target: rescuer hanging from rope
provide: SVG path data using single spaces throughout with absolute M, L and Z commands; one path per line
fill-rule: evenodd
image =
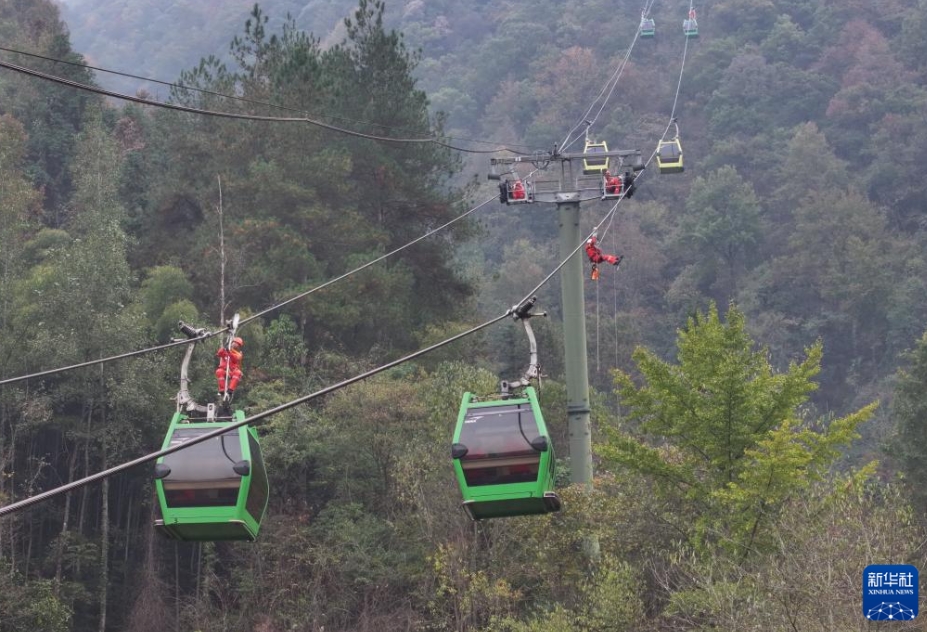
M 590 278 L 593 280 L 598 280 L 599 276 L 598 264 L 603 262 L 618 266 L 622 260 L 624 256 L 618 255 L 603 254 L 596 244 L 598 239 L 594 233 L 587 241 L 585 248 L 587 254 L 592 264 L 592 269 Z
M 233 337 L 228 349 L 224 346 L 219 348 L 216 355 L 219 359 L 219 365 L 215 373 L 218 383 L 218 395 L 226 402 L 230 401 L 239 381 L 243 375 L 241 369 L 243 340 L 239 337 Z

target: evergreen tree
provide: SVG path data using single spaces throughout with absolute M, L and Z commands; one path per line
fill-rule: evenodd
M 839 455 L 839 449 L 856 437 L 856 427 L 871 415 L 876 405 L 870 405 L 846 417 L 829 421 L 808 419 L 801 408 L 817 385 L 812 380 L 819 371 L 822 349 L 820 343 L 808 348 L 803 362 L 790 364 L 788 372 L 777 374 L 769 363 L 765 350 L 757 350 L 746 331 L 745 317 L 734 307 L 729 308 L 725 324 L 714 307 L 689 319 L 687 327 L 679 332 L 677 364 L 666 362 L 643 348 L 633 355 L 643 382 L 638 387 L 627 372 L 616 373 L 616 385 L 627 420 L 622 431 L 615 431 L 599 450 L 612 463 L 640 473 L 653 480 L 655 492 L 677 508 L 670 520 L 695 543 L 715 542 L 739 555 L 763 549 L 768 543 L 768 526 L 787 501 L 824 475 Z
M 48 226 L 59 227 L 65 222 L 65 205 L 72 191 L 70 165 L 75 156 L 75 138 L 82 128 L 88 106 L 102 103 L 99 96 L 27 76 L 16 75 L 0 87 L 3 97 L 2 111 L 11 113 L 23 123 L 28 133 L 27 151 L 30 164 L 29 173 L 35 186 L 44 192 L 44 221 Z M 60 19 L 58 6 L 47 0 L 3 0 L 0 4 L 0 23 L 4 24 L 6 46 L 73 63 L 68 65 L 33 59 L 23 65 L 82 84 L 94 84 L 90 71 L 78 65 L 84 59 L 72 50 L 66 27 Z
M 895 426 L 895 435 L 889 443 L 890 455 L 897 464 L 903 476 L 903 482 L 917 515 L 923 515 L 927 510 L 927 465 L 923 456 L 927 453 L 927 433 L 923 422 L 927 417 L 927 332 L 915 344 L 914 348 L 906 354 L 906 365 L 898 370 L 896 377 L 895 397 L 892 403 L 892 416 Z

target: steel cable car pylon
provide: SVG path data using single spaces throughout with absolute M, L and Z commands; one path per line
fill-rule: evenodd
M 170 539 L 188 541 L 253 540 L 257 537 L 269 497 L 268 479 L 256 430 L 252 426 L 245 425 L 221 435 L 157 459 L 154 470 L 155 488 L 160 514 L 153 526 Z M 189 392 L 188 368 L 196 343 L 203 336 L 203 331 L 180 322 L 180 329 L 190 340 L 181 367 L 180 389 L 176 398 L 177 407 L 161 449 L 172 447 L 217 429 L 223 425 L 230 425 L 245 420 L 245 411 L 235 410 L 224 416 L 217 414 L 217 404 L 200 405 L 196 403 Z
M 547 313 L 530 313 L 537 297 L 533 297 L 513 310 L 513 317 L 523 323 L 530 342 L 530 366 L 518 381 L 501 381 L 499 396 L 491 401 L 479 402 L 470 391 L 463 396 L 451 449 L 455 472 L 463 497 L 463 506 L 472 520 L 548 513 L 560 510 L 562 502 L 553 490 L 555 475 L 555 455 L 532 382 L 540 378 L 536 341 L 529 319 Z M 516 395 L 515 389 L 524 390 Z

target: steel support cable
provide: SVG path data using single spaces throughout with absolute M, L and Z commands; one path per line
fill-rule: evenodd
M 570 138 L 579 128 L 585 125 L 587 128 L 594 124 L 617 85 L 619 79 L 630 56 L 632 50 L 638 38 L 636 34 L 627 50 L 624 58 L 618 65 L 615 71 L 609 79 L 605 82 L 601 91 L 592 101 L 589 107 L 577 123 L 572 127 L 558 147 L 561 152 L 565 150 L 582 137 L 578 135 L 574 138 Z M 594 108 L 597 102 L 607 94 L 599 111 L 593 119 L 589 121 L 588 117 Z
M 117 474 L 132 468 L 224 434 L 230 431 L 259 421 L 265 418 L 313 400 L 426 354 L 479 331 L 508 317 L 513 313 L 514 308 L 510 308 L 506 312 L 468 330 L 445 340 L 383 365 L 310 394 L 272 408 L 237 422 L 229 424 L 210 432 L 192 438 L 180 444 L 157 451 L 80 479 L 10 504 L 0 508 L 0 518 L 22 510 L 33 505 Z
M 172 88 L 185 90 L 210 95 L 254 105 L 259 105 L 292 112 L 305 113 L 305 110 L 278 104 L 231 95 L 178 83 L 174 83 L 134 74 L 90 65 L 85 63 L 50 57 L 38 54 L 0 46 L 0 51 L 7 52 L 52 62 L 91 70 L 161 85 Z M 354 122 L 363 122 L 337 117 L 331 117 L 337 119 Z
M 632 51 L 639 37 L 640 31 L 639 27 L 632 41 L 626 52 L 623 60 L 619 65 L 612 77 L 607 80 L 599 94 L 593 100 L 587 110 L 579 120 L 568 132 L 565 138 L 558 147 L 561 151 L 567 148 L 580 138 L 570 138 L 577 129 L 587 122 L 587 118 L 594 108 L 596 103 L 608 92 L 608 95 L 603 102 L 598 113 L 589 123 L 590 125 L 595 122 L 598 117 L 604 109 L 605 105 L 615 90 L 618 81 L 630 57 Z M 648 0 L 645 4 L 644 11 L 649 11 L 655 0 Z M 611 83 L 611 90 L 608 89 Z
M 473 150 L 452 146 L 434 137 L 420 138 L 401 138 L 372 135 L 343 128 L 305 117 L 279 117 L 243 114 L 202 109 L 170 103 L 166 103 L 106 90 L 0 60 L 0 67 L 45 80 L 97 94 L 136 103 L 193 114 L 240 120 L 271 122 L 304 123 L 351 136 L 377 141 L 410 144 L 438 143 L 455 150 L 467 153 L 494 153 L 498 151 L 507 151 L 507 149 L 489 150 Z
M 601 106 L 596 114 L 592 119 L 592 123 L 595 123 L 603 111 L 608 101 L 616 89 L 618 81 L 630 58 L 631 52 L 640 37 L 640 28 L 638 28 L 625 56 L 624 60 L 614 79 L 612 86 L 607 96 L 603 101 Z M 649 0 L 645 5 L 644 11 L 648 13 L 654 1 L 655 0 Z
M 617 209 L 619 203 L 624 199 L 623 193 L 622 195 L 596 226 L 596 228 L 583 239 L 547 276 L 517 303 L 519 306 L 536 294 L 539 289 L 543 286 L 572 259 L 581 248 L 583 248 L 586 242 L 596 231 L 601 224 L 613 217 Z
M 594 227 L 593 231 L 586 239 L 597 233 L 602 228 L 602 239 L 607 234 L 615 218 L 618 205 L 621 201 L 625 199 L 626 190 L 623 190 L 621 196 L 617 199 L 610 212 Z M 686 38 L 681 64 L 680 72 L 678 80 L 673 104 L 668 124 L 661 137 L 663 139 L 673 123 L 684 71 L 688 44 L 688 38 Z M 650 164 L 657 154 L 658 149 L 656 147 L 645 163 L 645 169 Z M 635 177 L 634 181 L 635 185 L 644 174 L 644 170 Z M 691 10 L 693 0 L 690 0 L 690 8 Z M 603 229 L 602 224 L 607 221 L 607 223 Z M 615 300 L 617 312 L 617 294 Z M 616 343 L 616 358 L 617 356 L 617 341 Z
M 677 83 L 676 94 L 668 124 L 661 137 L 663 139 L 673 123 L 674 116 L 684 72 L 688 40 L 687 38 L 683 53 L 679 78 Z M 626 191 L 623 191 L 621 195 L 614 205 L 611 212 L 603 219 L 603 223 L 607 218 L 608 222 L 602 233 L 603 238 L 608 231 L 614 218 L 614 212 L 617 208 L 618 204 L 625 198 Z M 650 165 L 657 153 L 659 147 L 656 147 L 648 158 L 644 164 L 644 168 L 634 179 L 635 185 L 646 172 L 646 167 Z M 594 229 L 594 233 L 598 231 L 602 223 L 601 221 Z
M 57 487 L 2 507 L 0 507 L 0 518 L 25 509 L 33 505 L 109 477 L 140 465 L 219 436 L 233 430 L 318 398 L 438 349 L 490 326 L 510 316 L 552 278 L 576 253 L 583 245 L 583 241 L 548 275 L 530 292 L 517 303 L 500 315 L 457 335 L 371 370 L 273 408 L 205 434 L 190 439 L 181 444 L 166 448 Z M 613 215 L 617 208 L 619 199 L 605 217 Z M 191 341 L 182 341 L 187 345 Z
M 309 290 L 241 320 L 239 326 L 243 325 L 270 312 L 274 311 L 344 279 L 373 265 L 423 240 L 448 227 L 498 198 L 498 196 L 494 196 L 440 226 L 418 237 L 412 241 L 372 260 L 354 269 Z
M 568 147 L 580 137 L 570 139 L 574 132 L 584 125 L 590 126 L 594 121 L 587 120 L 590 114 L 594 108 L 596 103 L 609 91 L 609 87 L 614 81 L 617 85 L 617 80 L 620 75 L 634 45 L 636 41 L 637 37 L 636 35 L 626 53 L 624 58 L 610 78 L 606 80 L 600 92 L 590 103 L 589 107 L 568 132 L 558 147 L 562 150 Z
M 181 444 L 152 453 L 134 460 L 0 508 L 0 518 L 38 503 L 111 476 L 131 468 L 221 435 L 232 430 L 328 394 L 428 353 L 479 331 L 511 315 L 515 309 L 536 294 L 584 245 L 587 240 L 607 221 L 606 232 L 611 225 L 620 202 L 626 198 L 624 191 L 621 196 L 585 239 L 578 244 L 552 271 L 514 306 L 501 315 L 436 344 L 306 396 L 281 405 L 212 432 L 191 439 Z M 682 79 L 688 43 L 687 39 L 683 54 L 683 59 L 673 107 L 674 114 Z M 190 344 L 192 341 L 180 341 L 148 350 L 119 356 L 124 357 L 181 344 Z M 102 363 L 102 359 L 71 367 L 86 366 Z M 11 380 L 0 381 L 0 385 L 10 382 L 29 378 L 25 376 Z M 203 339 L 219 334 L 222 330 L 204 335 Z M 656 149 L 645 164 L 649 165 L 656 154 Z M 14 66 L 0 62 L 0 68 Z M 40 375 L 62 371 L 60 370 L 45 372 Z M 34 72 L 23 68 L 27 75 Z M 87 89 L 82 83 L 75 85 Z M 478 206 L 482 207 L 494 197 Z M 113 95 L 119 98 L 126 95 Z M 133 101 L 138 99 L 126 97 Z
M 660 140 L 664 139 L 666 134 L 673 125 L 684 72 L 688 45 L 688 37 L 686 40 L 682 56 L 679 75 L 672 108 L 668 124 L 662 135 Z M 608 222 L 604 228 L 602 234 L 603 239 L 608 232 L 616 216 L 615 212 L 619 203 L 624 199 L 626 191 L 624 191 L 621 196 L 615 203 L 610 213 L 606 217 Z M 615 313 L 615 335 L 616 339 L 615 348 L 616 364 L 618 360 L 618 351 L 617 294 L 617 281 L 615 287 L 614 307 Z M 645 169 L 650 164 L 657 154 L 658 149 L 656 147 L 645 163 Z M 597 288 L 596 304 L 597 314 L 597 321 L 596 325 L 597 335 L 597 346 L 598 344 L 598 285 Z M 606 220 L 604 217 L 603 220 L 593 230 L 594 235 Z M 643 172 L 635 176 L 635 185 L 643 173 Z M 692 8 L 692 4 L 693 0 L 690 0 L 690 11 Z M 597 348 L 597 363 L 598 361 L 598 346 Z
M 81 368 L 128 358 L 145 354 L 189 343 L 193 340 L 200 341 L 223 333 L 227 330 L 223 329 L 218 331 L 208 332 L 196 338 L 189 340 L 185 339 L 149 348 L 84 362 L 54 369 L 47 370 L 16 377 L 4 379 L 0 380 L 0 386 L 54 374 L 61 373 Z
M 8 52 L 44 60 L 55 63 L 59 63 L 140 80 L 165 86 L 209 95 L 245 103 L 305 114 L 305 110 L 284 105 L 227 94 L 182 84 L 169 82 L 152 78 L 67 60 L 54 58 L 38 54 L 0 46 L 0 51 Z M 457 150 L 472 153 L 496 153 L 502 150 L 517 154 L 529 155 L 532 150 L 529 146 L 522 146 L 527 152 L 509 147 L 505 147 L 499 150 L 468 150 L 450 145 L 439 141 L 433 141 L 437 144 Z M 332 115 L 325 115 L 331 119 L 366 125 L 372 125 L 385 129 L 399 129 L 391 126 Z M 497 141 L 467 138 L 455 136 L 448 139 L 475 143 L 499 145 Z
M 686 61 L 689 39 L 687 36 L 686 38 L 681 63 L 679 76 L 669 119 L 670 119 L 664 132 L 660 139 L 663 140 L 674 122 L 676 110 L 680 93 Z M 690 11 L 692 7 L 692 0 L 690 0 Z
M 389 257 L 422 240 L 446 228 L 471 214 L 496 198 L 495 196 L 482 203 L 412 241 L 357 268 L 310 290 L 266 309 L 239 322 L 239 326 L 295 301 L 345 278 Z M 0 380 L 0 386 L 81 368 L 128 358 L 153 352 L 189 343 L 190 340 L 181 340 L 162 345 L 58 368 Z M 203 340 L 225 333 L 228 329 L 220 329 L 191 340 Z

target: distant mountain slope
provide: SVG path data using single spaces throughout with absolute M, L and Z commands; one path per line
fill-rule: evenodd
M 212 55 L 225 60 L 231 38 L 241 33 L 254 2 L 231 2 L 223 0 L 68 0 L 61 4 L 62 17 L 69 27 L 73 47 L 84 54 L 90 64 L 167 81 L 174 81 L 181 70 L 195 66 L 201 58 Z M 293 15 L 300 27 L 322 37 L 337 27 L 356 5 L 355 0 L 267 0 L 259 4 L 271 20 L 271 32 L 275 32 L 287 14 Z M 143 87 L 157 94 L 159 89 L 135 80 L 100 74 L 97 79 L 108 88 L 132 92 Z
M 410 49 L 421 49 L 424 62 L 415 73 L 436 108 L 449 112 L 452 122 L 463 128 L 474 129 L 497 86 L 514 69 L 518 75 L 526 72 L 527 58 L 511 67 L 509 53 L 515 57 L 536 54 L 538 46 L 573 46 L 584 22 L 595 20 L 600 11 L 590 9 L 598 0 L 576 0 L 566 3 L 545 3 L 545 9 L 518 2 L 493 3 L 488 0 L 470 0 L 462 3 L 449 0 L 389 0 L 384 18 L 388 28 L 402 32 Z M 216 0 L 57 0 L 74 48 L 92 65 L 165 81 L 176 81 L 181 71 L 194 67 L 208 55 L 227 61 L 230 40 L 241 33 L 255 3 L 251 0 L 236 2 Z M 345 17 L 351 17 L 358 7 L 358 0 L 265 0 L 258 3 L 269 19 L 268 32 L 277 34 L 287 15 L 292 16 L 297 26 L 320 40 L 323 47 L 343 41 Z M 143 88 L 159 97 L 167 96 L 164 86 L 98 72 L 95 80 L 105 87 L 131 94 Z M 496 35 L 503 34 L 501 44 L 508 46 L 514 24 L 532 35 L 510 51 L 500 51 Z M 615 33 L 599 24 L 591 36 L 590 44 Z M 605 23 L 624 20 L 624 11 L 606 15 Z M 475 84 L 482 86 L 475 94 L 470 88 Z M 507 69 L 499 75 L 499 63 Z M 555 34 L 566 40 L 554 41 Z

